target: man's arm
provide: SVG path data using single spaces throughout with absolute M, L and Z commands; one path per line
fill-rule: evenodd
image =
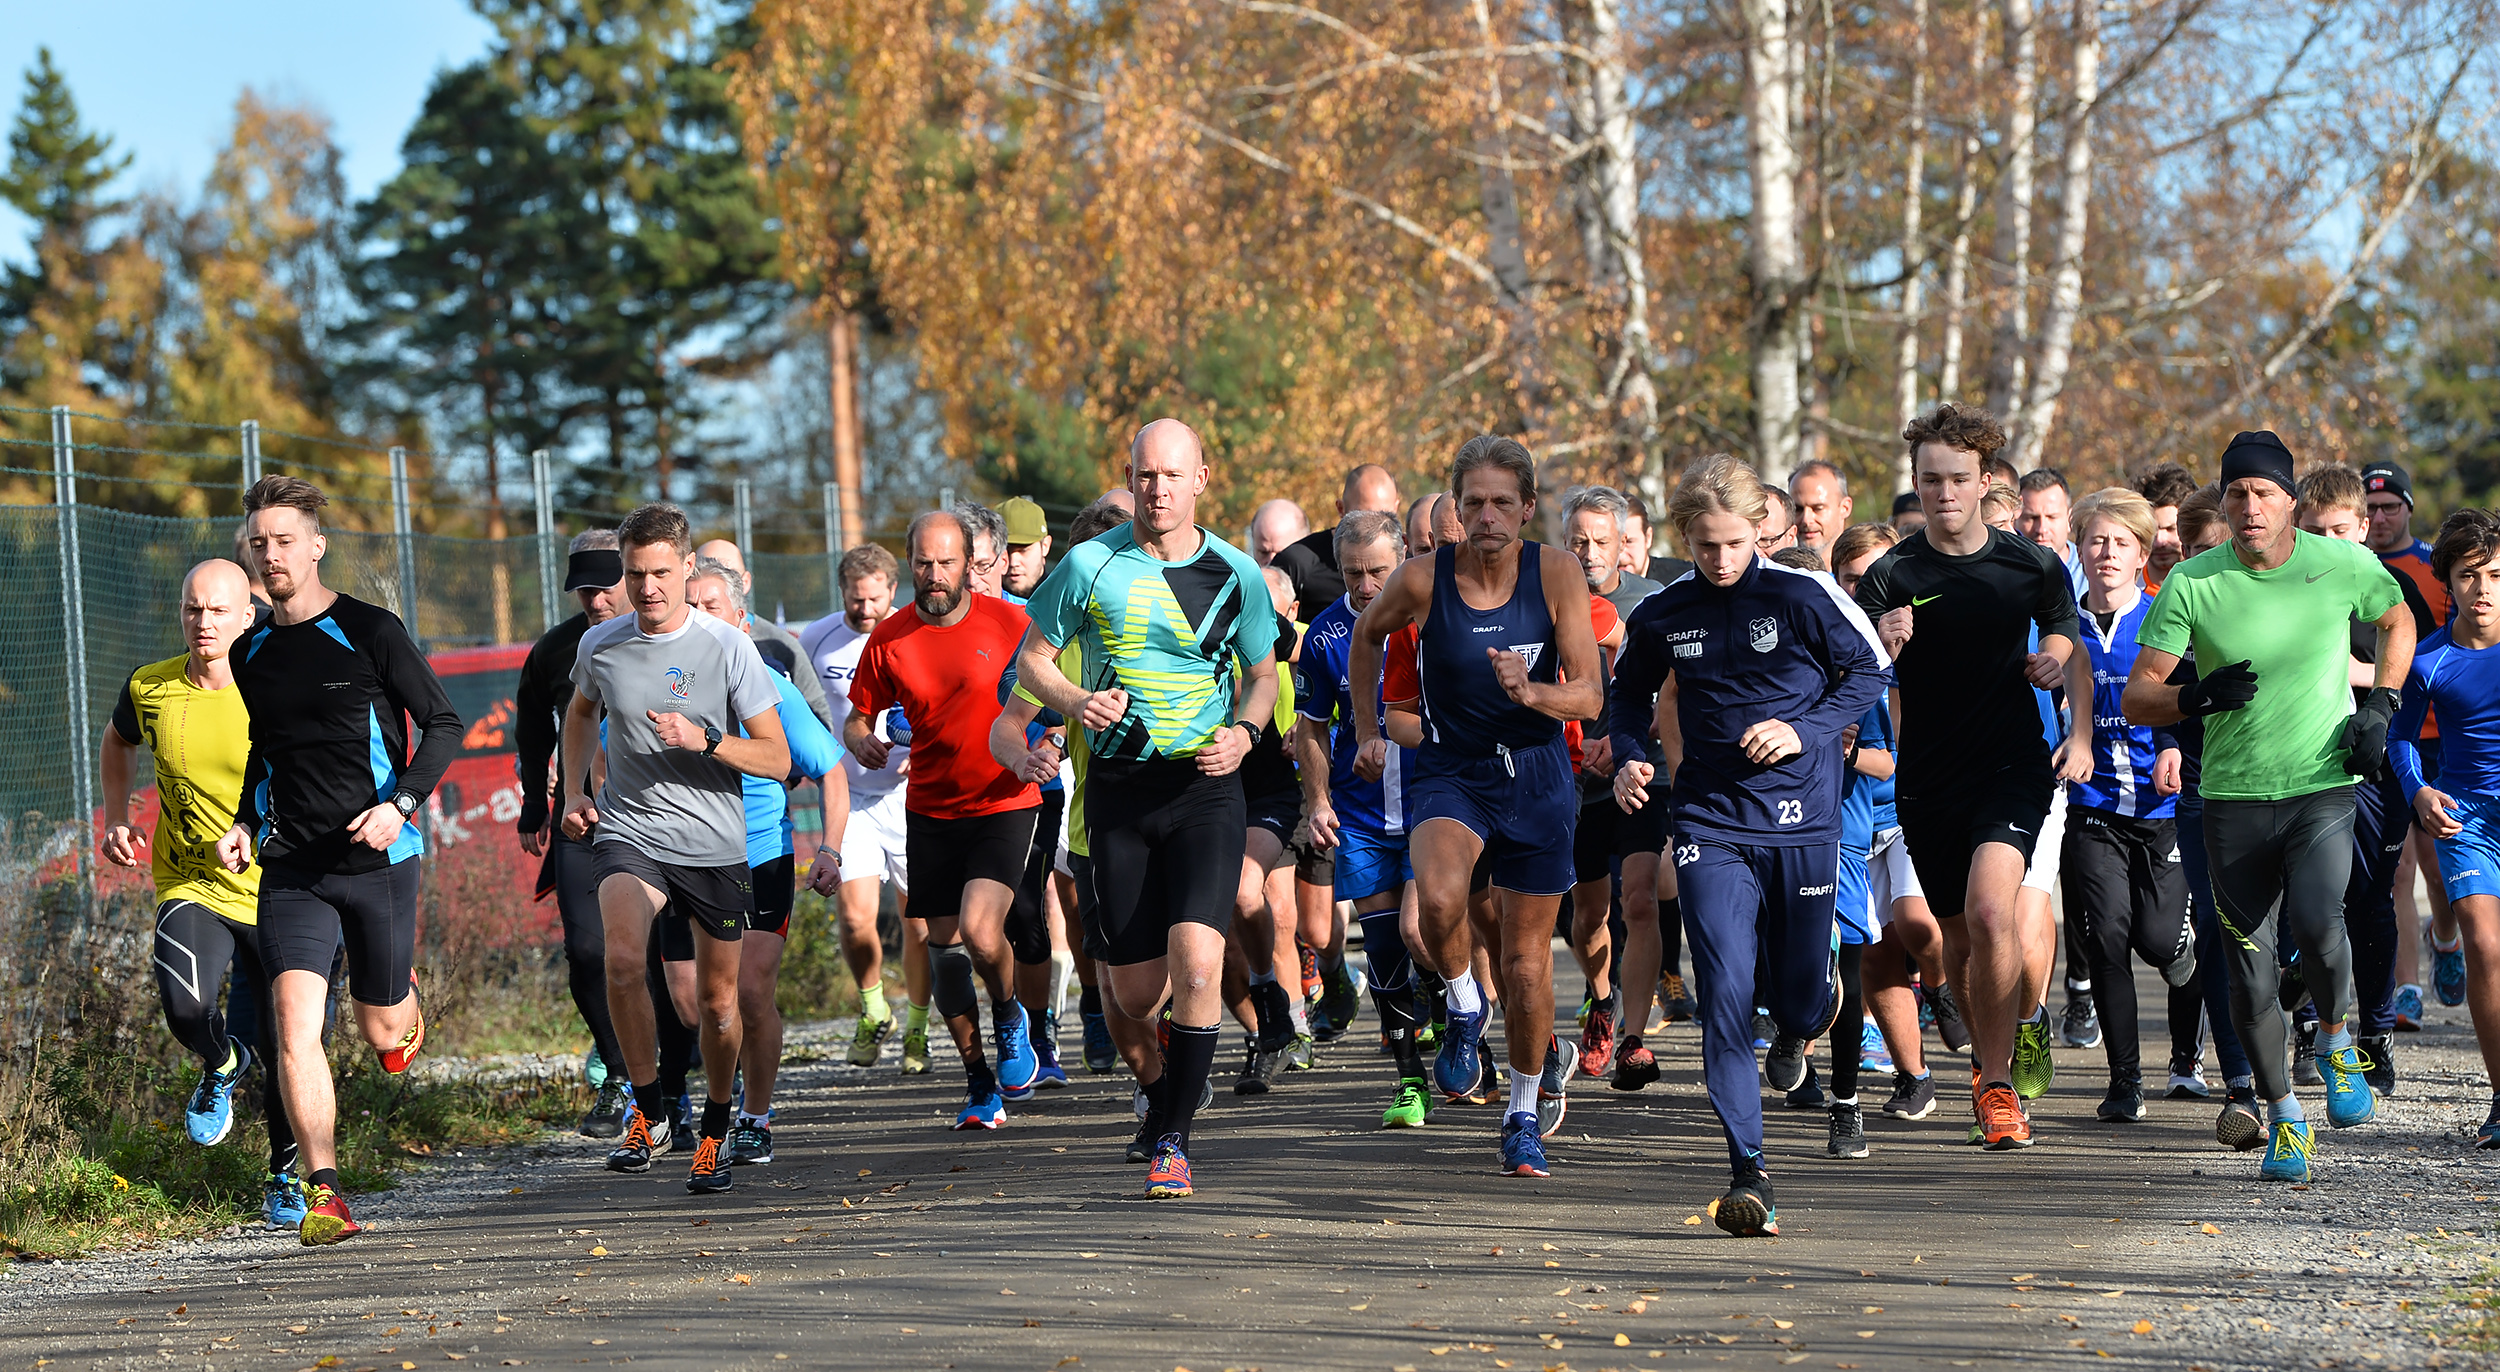
M 593 761 L 599 753 L 599 704 L 577 688 L 567 711 L 562 731 L 563 755 L 578 762 L 558 778 L 562 790 L 561 831 L 568 837 L 581 840 L 600 819 L 592 799 L 585 791 Z
M 2373 688 L 2395 691 L 2401 688 L 2410 670 L 2418 641 L 2414 614 L 2401 601 L 2377 618 L 2375 625 L 2377 633 L 2376 669 L 2372 683 Z
M 1348 694 L 1354 702 L 1377 697 L 1381 688 L 1382 646 L 1387 638 L 1414 623 L 1428 611 L 1432 584 L 1432 562 L 1417 557 L 1400 565 L 1390 576 L 1381 592 L 1359 616 L 1349 643 Z M 1348 711 L 1359 744 L 1368 744 L 1382 736 L 1379 720 L 1369 711 L 1357 706 Z
M 1669 648 L 1651 628 L 1654 621 L 1642 620 L 1628 628 L 1609 688 L 1605 728 L 1619 767 L 1648 758 L 1647 732 L 1654 714 L 1652 702 L 1668 676 Z
M 1029 726 L 1041 714 L 1041 706 L 1023 690 L 1020 681 L 1016 689 L 1011 690 L 990 730 L 989 745 L 994 761 L 1022 781 L 1040 783 L 1056 775 L 1062 753 L 1050 743 L 1047 733 L 1038 744 L 1028 744 Z
M 522 800 L 515 828 L 533 854 L 543 853 L 551 800 L 547 770 L 558 740 L 559 729 L 554 710 L 555 691 L 549 678 L 555 654 L 548 651 L 548 641 L 542 638 L 526 657 L 514 691 L 515 772 Z
M 2169 684 L 2168 679 L 2181 660 L 2179 655 L 2148 648 L 2140 649 L 2122 693 L 2122 711 L 2131 723 L 2149 726 L 2175 725 L 2188 717 L 2179 707 L 2181 694 L 2188 686 Z
M 791 755 L 776 705 L 739 721 L 747 732 L 745 737 L 725 733 L 710 756 L 740 774 L 780 781 L 790 773 Z M 702 753 L 708 742 L 703 729 L 681 714 L 645 711 L 662 745 Z
M 103 834 L 100 846 L 104 855 L 118 866 L 136 867 L 149 839 L 129 825 L 129 800 L 138 744 L 123 737 L 116 726 L 108 725 L 102 740 L 100 768 L 103 791 Z
M 2062 676 L 2072 722 L 2052 761 L 2058 779 L 2069 782 L 2086 781 L 2092 776 L 2094 768 L 2091 755 L 2092 712 L 2095 690 L 2089 653 L 2084 651 L 2077 639 L 2060 635 L 2043 637 L 2042 652 L 2055 657 L 2063 647 Z

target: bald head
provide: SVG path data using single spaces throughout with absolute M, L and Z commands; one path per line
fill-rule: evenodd
M 1131 446 L 1128 489 L 1134 498 L 1133 526 L 1139 544 L 1152 554 L 1166 537 L 1190 532 L 1196 524 L 1196 505 L 1207 486 L 1208 474 L 1199 437 L 1185 424 L 1169 418 L 1152 421 L 1139 430 Z M 1195 535 L 1190 533 L 1184 544 L 1195 547 Z
M 1141 427 L 1132 440 L 1130 458 L 1132 466 L 1150 454 L 1161 453 L 1177 456 L 1185 455 L 1187 460 L 1200 466 L 1204 465 L 1203 447 L 1198 435 L 1186 424 L 1176 419 L 1158 418 Z
M 1249 527 L 1249 551 L 1256 562 L 1264 566 L 1279 552 L 1310 533 L 1307 519 L 1299 504 L 1282 498 L 1264 502 L 1254 514 Z
M 1348 473 L 1338 504 L 1340 516 L 1357 511 L 1373 511 L 1395 514 L 1399 507 L 1399 494 L 1395 481 L 1386 469 L 1376 464 L 1358 465 Z
M 698 560 L 709 559 L 717 562 L 737 574 L 742 592 L 751 590 L 751 577 L 739 548 L 732 540 L 716 539 L 701 543 L 694 551 Z
M 198 564 L 185 575 L 181 590 L 181 623 L 186 646 L 196 663 L 204 665 L 222 661 L 252 626 L 254 617 L 250 581 L 239 564 L 223 559 L 209 559 Z

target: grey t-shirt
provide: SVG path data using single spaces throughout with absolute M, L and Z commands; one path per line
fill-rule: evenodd
M 757 650 L 745 634 L 692 607 L 684 624 L 668 635 L 645 635 L 635 614 L 624 613 L 589 630 L 581 641 L 572 675 L 577 692 L 606 709 L 607 779 L 597 803 L 600 816 L 596 842 L 631 842 L 658 860 L 685 867 L 744 865 L 747 852 L 742 776 L 723 761 L 662 744 L 648 714 L 672 712 L 735 737 L 743 720 L 778 709 L 779 695 Z

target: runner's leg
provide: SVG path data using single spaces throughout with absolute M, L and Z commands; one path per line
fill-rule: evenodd
M 555 895 L 561 922 L 570 993 L 609 1075 L 620 1080 L 627 1075 L 608 1004 L 605 941 L 591 844 L 559 835 L 553 840 Z

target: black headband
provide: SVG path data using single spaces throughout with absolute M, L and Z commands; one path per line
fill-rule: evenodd
M 571 553 L 568 560 L 567 573 L 563 588 L 567 592 L 582 589 L 602 589 L 615 586 L 623 580 L 623 567 L 621 551 L 616 549 L 591 549 Z

